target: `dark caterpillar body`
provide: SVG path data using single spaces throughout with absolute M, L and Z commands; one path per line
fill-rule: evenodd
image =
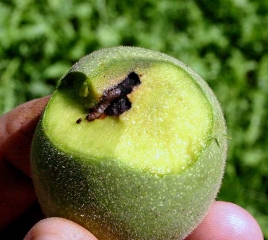
M 99 101 L 95 106 L 89 109 L 89 112 L 86 118 L 89 121 L 93 121 L 96 119 L 101 118 L 107 116 L 118 116 L 120 115 L 131 108 L 131 103 L 128 98 L 126 94 L 130 94 L 133 90 L 134 87 L 139 85 L 141 82 L 139 77 L 135 72 L 131 72 L 123 81 L 111 88 L 105 91 L 104 92 Z M 79 118 L 76 122 L 77 124 L 81 123 L 80 119 Z

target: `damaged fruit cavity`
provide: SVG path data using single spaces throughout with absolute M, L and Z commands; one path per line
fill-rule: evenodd
M 118 116 L 127 111 L 131 108 L 131 103 L 127 95 L 131 93 L 134 87 L 140 85 L 141 82 L 139 76 L 135 72 L 131 72 L 125 79 L 118 84 L 109 89 L 104 91 L 98 102 L 93 107 L 89 108 L 89 112 L 85 119 L 90 122 L 96 120 L 94 119 L 104 118 L 107 116 Z M 80 124 L 83 120 L 80 118 L 76 120 L 76 124 Z

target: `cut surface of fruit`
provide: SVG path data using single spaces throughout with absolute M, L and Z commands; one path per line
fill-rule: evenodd
M 213 122 L 213 115 L 210 103 L 201 88 L 189 74 L 182 68 L 166 61 L 153 61 L 149 64 L 147 59 L 140 59 L 133 69 L 128 67 L 130 59 L 126 58 L 122 68 L 122 61 L 114 61 L 111 67 L 114 71 L 105 68 L 94 74 L 83 75 L 80 71 L 80 81 L 75 73 L 70 73 L 62 79 L 62 84 L 52 98 L 44 115 L 43 125 L 48 137 L 58 148 L 68 152 L 75 156 L 93 161 L 102 161 L 115 159 L 119 162 L 137 170 L 146 171 L 158 174 L 178 173 L 182 172 L 196 161 L 203 150 L 212 139 L 211 135 Z M 134 73 L 138 76 L 140 81 L 127 96 L 131 104 L 130 109 L 117 116 L 109 116 L 91 121 L 84 120 L 78 125 L 76 120 L 87 115 L 88 108 L 96 105 L 105 92 L 124 80 L 130 72 Z M 68 84 L 63 82 L 67 79 Z

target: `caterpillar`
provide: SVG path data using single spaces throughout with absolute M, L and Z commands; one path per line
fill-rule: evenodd
M 139 76 L 134 72 L 132 72 L 128 74 L 128 75 L 123 81 L 109 89 L 105 91 L 104 92 L 101 97 L 99 101 L 96 105 L 89 109 L 89 112 L 86 117 L 86 120 L 90 121 L 90 122 L 95 120 L 96 119 L 107 116 L 118 116 L 120 115 L 131 108 L 131 103 L 128 98 L 126 94 L 130 94 L 133 90 L 134 87 L 139 85 L 141 82 Z M 81 123 L 81 119 L 77 119 L 76 123 Z

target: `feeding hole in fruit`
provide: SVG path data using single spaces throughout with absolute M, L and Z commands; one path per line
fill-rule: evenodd
M 89 109 L 89 112 L 86 118 L 89 121 L 94 121 L 94 120 L 99 118 L 103 118 L 106 116 L 118 116 L 120 115 L 131 108 L 131 103 L 127 96 L 129 94 L 132 92 L 134 87 L 140 85 L 141 82 L 139 76 L 134 72 L 132 72 L 128 74 L 128 75 L 123 81 L 109 89 L 104 91 L 99 101 L 96 105 Z M 75 122 L 78 123 L 82 123 L 79 119 Z

